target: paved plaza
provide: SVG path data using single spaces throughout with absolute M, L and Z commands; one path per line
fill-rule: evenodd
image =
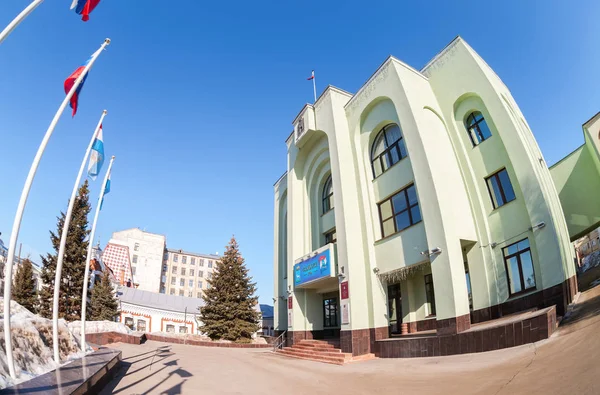
M 339 366 L 282 357 L 265 350 L 209 348 L 153 342 L 149 341 L 140 346 L 119 343 L 112 346 L 123 351 L 123 367 L 118 375 L 105 389 L 103 393 L 128 394 L 338 394 L 398 393 L 407 394 L 595 394 L 600 393 L 600 365 L 597 359 L 600 351 L 600 286 L 581 294 L 572 314 L 551 339 L 525 346 L 485 353 L 443 357 L 408 359 L 380 359 Z

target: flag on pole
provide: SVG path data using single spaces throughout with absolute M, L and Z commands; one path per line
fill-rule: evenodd
M 109 193 L 110 191 L 111 179 L 110 181 L 110 176 L 109 174 L 107 181 L 106 179 L 106 183 L 104 191 L 100 205 L 100 210 L 102 210 L 103 203 L 105 195 Z
M 75 9 L 76 14 L 82 15 L 82 21 L 89 21 L 89 14 L 94 10 L 101 0 L 73 0 L 71 7 L 71 9 Z
M 92 180 L 96 180 L 97 176 L 99 173 L 104 162 L 104 155 L 103 132 L 102 125 L 100 125 L 98 133 L 95 139 L 93 144 L 89 162 L 88 171 L 88 175 Z
M 311 76 L 306 79 L 308 80 L 313 80 L 315 77 L 314 70 L 312 70 L 312 72 Z
M 64 89 L 66 94 L 68 94 L 72 88 L 76 81 L 83 72 L 88 63 L 94 58 L 94 53 L 84 64 L 80 66 L 65 80 L 64 85 Z M 89 69 L 88 71 L 77 88 L 70 100 L 70 105 L 73 110 L 72 115 L 74 117 L 77 111 L 78 107 L 79 96 L 82 89 L 89 73 Z

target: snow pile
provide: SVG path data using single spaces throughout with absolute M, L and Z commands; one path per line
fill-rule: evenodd
M 587 271 L 595 267 L 596 267 L 600 266 L 600 251 L 597 251 L 583 258 L 582 265 L 580 271 L 582 273 Z
M 115 332 L 119 333 L 128 334 L 132 332 L 127 326 L 122 323 L 109 321 L 86 321 L 85 329 L 87 334 L 92 333 Z M 81 330 L 81 321 L 76 321 L 74 322 L 68 323 L 69 330 L 75 335 L 80 336 Z
M 9 373 L 7 364 L 3 325 L 4 315 L 3 317 L 4 300 L 0 297 L 0 389 L 22 382 L 55 369 L 59 366 L 53 361 L 52 320 L 43 318 L 32 313 L 15 302 L 11 300 L 11 334 L 14 360 L 17 380 L 13 381 Z M 65 364 L 75 359 L 82 357 L 86 354 L 82 351 L 78 340 L 69 329 L 64 320 L 59 320 L 59 349 L 61 361 Z

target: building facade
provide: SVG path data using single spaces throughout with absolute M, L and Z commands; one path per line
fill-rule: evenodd
M 166 236 L 143 231 L 138 228 L 133 228 L 121 231 L 114 232 L 105 250 L 104 256 L 109 250 L 109 246 L 127 246 L 133 281 L 139 289 L 154 292 L 160 292 L 163 258 L 166 247 Z
M 342 350 L 356 355 L 370 352 L 372 342 L 401 333 L 436 330 L 439 335 L 460 333 L 477 323 L 531 308 L 555 305 L 560 316 L 576 291 L 573 251 L 562 207 L 548 168 L 524 117 L 505 84 L 467 43 L 458 37 L 419 71 L 390 56 L 354 95 L 329 85 L 313 105 L 307 104 L 293 122 L 294 130 L 287 140 L 287 171 L 274 185 L 274 228 L 275 324 L 277 332 L 287 331 L 292 342 L 300 339 L 339 337 Z
M 203 304 L 202 299 L 167 295 L 126 287 L 120 287 L 117 294 L 120 304 L 120 321 L 133 330 L 143 332 L 163 332 L 183 334 L 200 334 L 201 322 L 199 322 L 199 309 Z
M 181 250 L 167 249 L 165 253 L 162 268 L 160 292 L 165 294 L 197 298 L 201 298 L 204 289 L 208 287 L 207 280 L 211 278 L 214 269 L 221 256 L 216 255 L 198 254 Z

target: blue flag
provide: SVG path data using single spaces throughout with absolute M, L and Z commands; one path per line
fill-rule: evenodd
M 90 155 L 88 170 L 88 175 L 92 180 L 96 180 L 99 173 L 104 162 L 104 154 L 103 133 L 102 124 L 99 128 L 98 134 L 92 146 L 92 151 Z
M 110 174 L 107 180 L 103 195 L 100 205 L 100 210 L 102 210 L 103 203 L 105 195 L 109 193 L 110 191 L 111 180 L 110 179 Z

